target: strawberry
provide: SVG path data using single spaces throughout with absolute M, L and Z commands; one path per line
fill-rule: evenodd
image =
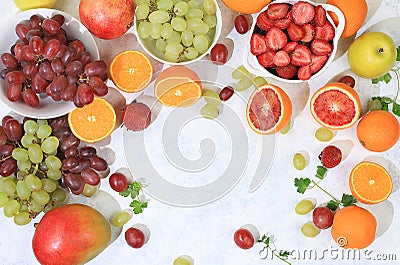
M 274 3 L 269 5 L 266 11 L 268 15 L 268 18 L 272 20 L 275 20 L 283 18 L 287 15 L 290 6 L 288 5 L 290 4 L 282 3 Z
M 274 22 L 268 18 L 268 16 L 266 12 L 261 12 L 257 18 L 256 25 L 262 30 L 267 31 L 271 29 L 274 25 Z
M 314 36 L 315 33 L 314 28 L 311 24 L 307 24 L 303 25 L 303 28 L 305 32 L 305 35 L 304 38 L 300 41 L 305 42 L 311 42 L 313 40 Z
M 327 21 L 326 14 L 326 10 L 321 5 L 317 5 L 315 9 L 315 17 L 314 19 L 317 25 L 319 26 L 323 26 L 326 22 Z
M 292 23 L 288 26 L 287 30 L 289 37 L 292 41 L 299 41 L 303 39 L 305 35 L 305 32 L 302 26 L 297 25 L 293 23 Z
M 290 62 L 290 58 L 288 54 L 285 51 L 281 50 L 277 52 L 276 53 L 273 59 L 273 63 L 277 66 L 285 66 L 289 64 Z
M 311 74 L 311 69 L 310 65 L 304 65 L 306 66 L 301 66 L 298 70 L 297 75 L 299 79 L 304 81 L 310 79 L 312 72 Z
M 321 39 L 327 41 L 329 41 L 333 39 L 335 35 L 335 30 L 331 23 L 329 21 L 325 21 L 327 22 L 322 26 L 316 26 L 315 29 L 315 34 L 314 39 Z
M 310 22 L 314 19 L 315 13 L 315 9 L 313 5 L 309 3 L 303 1 L 299 1 L 292 6 L 292 16 L 295 23 L 299 25 L 303 25 Z
M 291 79 L 295 76 L 297 72 L 297 68 L 295 65 L 291 64 L 290 64 L 286 66 L 280 66 L 276 67 L 277 74 L 281 77 L 285 79 Z
M 328 55 L 332 53 L 333 49 L 332 45 L 326 41 L 324 40 L 317 39 L 313 41 L 310 46 L 312 53 L 314 53 L 316 55 Z
M 250 42 L 250 49 L 252 54 L 255 55 L 259 55 L 267 51 L 267 47 L 266 45 L 264 36 L 263 36 L 259 34 L 255 33 L 253 34 L 252 34 Z
M 311 57 L 312 63 L 311 61 L 310 68 L 311 66 L 311 71 L 313 74 L 317 72 L 324 66 L 327 61 L 329 57 L 326 55 L 316 55 L 312 54 Z
M 288 27 L 291 23 L 291 19 L 287 18 L 281 18 L 283 19 L 276 20 L 274 23 L 275 27 L 276 27 L 280 29 L 284 29 L 288 28 Z
M 332 168 L 336 166 L 341 162 L 342 158 L 342 153 L 340 149 L 335 146 L 331 145 L 325 147 L 319 156 L 319 160 L 320 159 L 323 166 L 327 168 Z
M 267 68 L 269 67 L 273 67 L 275 66 L 273 60 L 276 53 L 276 52 L 271 50 L 267 50 L 266 52 L 262 54 L 257 56 L 257 59 L 260 65 Z
M 296 46 L 292 54 L 290 56 L 292 65 L 301 66 L 307 65 L 311 63 L 311 53 L 308 47 L 300 44 Z
M 298 42 L 291 41 L 293 42 L 289 42 L 281 49 L 283 50 L 288 54 L 290 55 L 294 50 L 295 48 L 298 44 Z
M 268 48 L 268 49 L 276 51 L 279 50 L 284 47 L 287 43 L 287 37 L 285 33 L 281 30 L 275 27 L 272 27 L 267 33 L 265 37 L 265 41 Z

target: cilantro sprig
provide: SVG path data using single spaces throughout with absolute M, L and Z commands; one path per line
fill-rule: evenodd
M 141 183 L 136 181 L 129 184 L 127 189 L 124 191 L 119 193 L 121 196 L 126 197 L 130 196 L 132 200 L 131 204 L 130 202 L 130 207 L 132 207 L 135 214 L 139 214 L 142 213 L 144 208 L 147 208 L 148 202 L 144 199 L 142 197 L 142 188 L 145 186 Z
M 275 256 L 284 262 L 290 265 L 292 264 L 288 261 L 287 260 L 288 258 L 292 253 L 286 250 L 282 250 L 278 252 L 273 239 L 271 238 L 273 237 L 266 234 L 265 234 L 256 242 L 261 243 L 265 244 L 264 245 L 260 252 L 260 254 L 267 249 L 268 250 L 270 250 L 274 256 Z
M 370 110 L 384 110 L 388 111 L 391 109 L 391 110 L 395 115 L 400 116 L 400 104 L 396 103 L 399 95 L 400 83 L 400 67 L 394 67 L 388 72 L 384 75 L 380 77 L 372 79 L 372 84 L 378 84 L 379 82 L 383 82 L 387 84 L 392 80 L 392 76 L 391 74 L 392 72 L 395 76 L 397 81 L 397 89 L 395 97 L 392 99 L 388 97 L 377 97 L 379 96 L 374 97 L 370 100 L 369 107 Z M 400 47 L 399 45 L 396 49 L 397 53 L 396 61 L 400 63 Z M 392 108 L 390 108 L 390 104 Z

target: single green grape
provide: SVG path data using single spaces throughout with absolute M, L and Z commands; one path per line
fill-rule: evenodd
M 12 156 L 15 160 L 20 161 L 27 161 L 29 159 L 28 152 L 26 149 L 22 148 L 14 148 L 12 152 Z
M 157 8 L 160 10 L 167 10 L 171 9 L 173 5 L 173 1 L 171 0 L 158 0 L 157 3 Z
M 194 36 L 192 31 L 187 30 L 183 30 L 181 34 L 181 41 L 184 46 L 189 47 L 192 45 Z
M 39 126 L 37 131 L 36 134 L 38 138 L 43 140 L 44 139 L 50 136 L 52 132 L 52 129 L 50 125 L 46 124 Z
M 169 62 L 177 62 L 179 61 L 181 57 L 180 58 L 180 53 L 174 53 L 166 51 L 164 54 L 165 60 Z
M 179 43 L 171 43 L 166 46 L 165 51 L 166 53 L 177 54 L 181 54 L 179 53 L 183 52 L 183 46 Z
M 314 209 L 315 205 L 315 203 L 309 199 L 303 199 L 296 204 L 295 208 L 295 212 L 300 215 L 304 215 L 310 212 Z
M 152 23 L 164 23 L 169 21 L 170 19 L 170 17 L 167 11 L 161 10 L 156 10 L 149 14 L 148 18 L 151 24 Z
M 192 60 L 198 57 L 199 53 L 198 52 L 195 48 L 191 47 L 189 47 L 185 49 L 184 53 L 185 57 L 189 60 Z
M 40 145 L 36 143 L 34 144 L 33 144 L 28 147 L 28 151 L 29 159 L 30 159 L 32 163 L 37 164 L 41 163 L 43 159 L 43 153 Z
M 218 106 L 219 105 L 221 101 L 219 97 L 219 94 L 213 90 L 204 90 L 203 92 L 203 96 L 205 100 L 208 104 L 213 104 Z
M 315 132 L 315 138 L 320 141 L 323 142 L 327 142 L 331 140 L 334 136 L 334 134 L 330 129 L 323 127 L 319 127 Z
M 48 178 L 43 178 L 42 180 L 41 178 L 42 186 L 42 190 L 47 191 L 45 192 L 50 193 L 56 190 L 57 186 L 57 185 L 56 181 Z
M 172 36 L 173 32 L 174 32 L 172 27 L 170 23 L 165 23 L 163 24 L 162 25 L 162 26 L 160 34 L 163 39 L 168 39 Z
M 32 174 L 30 174 L 26 176 L 25 181 L 28 188 L 32 191 L 36 191 L 41 189 L 42 187 L 42 183 L 39 177 L 36 176 Z
M 287 134 L 289 131 L 291 127 L 291 122 L 289 121 L 282 129 L 280 132 L 282 134 Z
M 24 123 L 23 127 L 26 134 L 27 133 L 33 134 L 37 132 L 38 128 L 38 123 L 33 120 L 28 120 Z
M 168 38 L 167 41 L 168 44 L 176 43 L 177 44 L 181 44 L 181 34 L 179 32 L 175 31 L 173 31 L 171 37 Z
M 215 15 L 216 13 L 216 9 L 217 11 L 216 5 L 214 1 L 215 0 L 204 0 L 203 5 L 204 13 L 208 15 Z
M 171 19 L 171 25 L 175 31 L 181 32 L 185 30 L 187 25 L 186 24 L 186 20 L 181 17 L 175 17 Z
M 206 52 L 209 47 L 209 42 L 208 38 L 204 35 L 200 34 L 201 35 L 196 35 L 193 40 L 193 44 L 194 48 L 196 48 L 200 54 Z
M 29 198 L 31 194 L 31 191 L 28 187 L 25 180 L 21 180 L 17 182 L 16 187 L 16 191 L 18 196 L 22 199 L 27 199 Z
M 141 21 L 138 26 L 138 34 L 140 38 L 145 39 L 149 38 L 151 33 L 151 23 L 147 21 Z
M 99 185 L 90 185 L 86 183 L 84 185 L 84 190 L 83 188 L 82 194 L 87 197 L 91 197 L 96 194 L 99 189 Z
M 26 148 L 28 148 L 31 144 L 36 143 L 38 142 L 38 138 L 33 134 L 29 134 L 29 133 L 22 136 L 21 141 L 22 146 Z
M 26 225 L 30 223 L 32 219 L 29 213 L 30 212 L 25 211 L 17 213 L 14 217 L 14 223 L 18 225 Z
M 55 203 L 60 203 L 64 202 L 66 198 L 66 194 L 65 190 L 64 190 L 60 188 L 56 188 L 56 189 L 52 194 L 51 200 Z
M 196 35 L 205 35 L 207 37 L 207 35 L 206 35 L 209 30 L 209 26 L 205 23 L 202 21 L 199 27 L 192 32 Z M 211 42 L 209 38 L 208 41 L 209 44 Z
M 251 87 L 253 83 L 251 79 L 247 77 L 240 79 L 237 84 L 236 84 L 234 88 L 236 92 L 237 91 L 241 92 L 245 91 Z
M 193 32 L 199 29 L 204 22 L 201 19 L 197 18 L 189 18 L 189 20 L 188 18 L 186 22 L 187 24 L 187 30 L 189 30 Z
M 48 154 L 56 152 L 59 145 L 59 141 L 57 137 L 53 136 L 50 136 L 43 141 L 41 145 L 41 148 L 44 153 Z
M 43 211 L 43 210 L 45 206 L 45 205 L 39 203 L 32 199 L 31 198 L 29 206 L 29 210 L 35 212 L 39 212 Z
M 29 170 L 31 168 L 32 164 L 30 160 L 26 160 L 28 161 L 17 161 L 17 166 L 20 171 L 24 171 L 24 172 Z
M 50 201 L 50 197 L 46 190 L 40 189 L 42 190 L 37 190 L 32 192 L 31 196 L 33 201 L 34 201 L 39 204 L 44 205 Z
M 316 227 L 313 223 L 314 222 L 306 222 L 301 228 L 301 232 L 304 236 L 309 237 L 315 237 L 320 233 L 320 229 Z
M 195 0 L 190 0 L 188 3 L 189 10 L 190 9 L 198 9 L 200 6 L 199 2 Z
M 138 5 L 142 4 L 146 4 L 149 5 L 150 4 L 150 0 L 136 0 L 136 4 Z
M 49 169 L 47 172 L 47 177 L 53 180 L 58 180 L 62 177 L 62 173 L 60 169 Z
M 255 88 L 257 88 L 265 84 L 268 84 L 267 80 L 264 78 L 260 76 L 257 76 L 256 78 L 255 76 L 254 83 Z
M 242 65 L 241 65 L 232 72 L 232 78 L 237 80 L 239 79 L 248 78 L 249 76 L 249 71 Z
M 173 265 L 191 265 L 190 261 L 183 257 L 179 257 L 175 259 L 173 263 Z
M 303 170 L 307 165 L 307 161 L 303 154 L 299 153 L 295 153 L 293 157 L 292 162 L 294 166 L 297 170 Z
M 0 208 L 4 207 L 5 204 L 9 201 L 8 196 L 5 192 L 0 192 Z
M 161 37 L 161 33 L 162 25 L 161 23 L 152 23 L 151 26 L 151 30 L 150 37 L 153 39 L 159 39 Z
M 136 11 L 135 10 L 136 18 L 139 20 L 143 20 L 147 18 L 149 14 L 150 10 L 150 8 L 148 4 L 144 3 L 138 5 Z
M 182 1 L 181 1 L 177 3 L 176 3 L 173 10 L 174 10 L 175 15 L 178 16 L 183 16 L 188 12 L 189 8 L 188 4 L 186 2 Z
M 2 186 L 1 192 L 3 192 L 10 196 L 14 195 L 14 194 L 16 190 L 16 184 L 12 178 L 10 178 L 3 181 Z
M 113 219 L 112 220 L 112 224 L 115 226 L 120 227 L 126 224 L 132 217 L 132 216 L 129 212 L 125 211 L 121 211 L 114 215 Z
M 50 155 L 46 157 L 45 162 L 45 163 L 49 170 L 50 169 L 56 170 L 61 168 L 62 164 L 61 160 L 56 156 L 52 155 Z
M 200 112 L 203 117 L 210 119 L 214 119 L 218 117 L 219 113 L 219 107 L 214 104 L 207 104 L 202 107 Z
M 215 28 L 217 23 L 217 19 L 216 16 L 212 15 L 205 15 L 203 19 L 204 23 L 206 23 L 209 27 L 210 28 Z
M 4 208 L 4 215 L 7 217 L 12 217 L 16 214 L 17 214 L 20 209 L 21 205 L 17 200 L 13 199 L 12 199 L 5 203 Z
M 48 125 L 48 121 L 45 119 L 40 119 L 36 121 L 39 127 L 42 125 Z
M 167 41 L 165 39 L 161 38 L 157 39 L 155 44 L 158 51 L 163 52 L 164 52 L 167 45 Z
M 202 10 L 198 8 L 198 9 L 196 8 L 194 9 L 189 9 L 187 13 L 186 12 L 185 17 L 186 19 L 195 18 L 202 19 L 204 14 Z
M 377 110 L 381 110 L 382 108 L 382 104 L 379 99 L 373 99 L 375 100 L 370 100 L 368 103 L 368 108 L 370 111 Z

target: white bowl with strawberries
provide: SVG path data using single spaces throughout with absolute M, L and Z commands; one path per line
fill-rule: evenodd
M 252 28 L 247 50 L 244 54 L 243 61 L 245 67 L 253 74 L 267 77 L 271 77 L 284 82 L 295 83 L 304 82 L 316 77 L 324 71 L 334 59 L 339 39 L 343 31 L 345 24 L 345 20 L 343 14 L 337 7 L 327 4 L 317 4 L 311 1 L 305 0 L 277 0 L 266 6 L 261 12 L 257 14 L 253 22 Z M 338 26 L 334 23 L 328 12 L 333 12 L 338 18 Z

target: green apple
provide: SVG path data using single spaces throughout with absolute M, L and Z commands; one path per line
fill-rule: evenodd
M 26 10 L 36 8 L 51 8 L 55 5 L 56 1 L 57 0 L 14 0 L 15 5 L 21 10 Z
M 373 78 L 377 78 L 385 74 L 394 66 L 397 55 L 396 47 L 392 38 L 387 34 L 380 32 L 369 32 L 361 35 L 351 44 L 348 50 L 348 60 L 351 70 L 360 77 L 372 79 Z

